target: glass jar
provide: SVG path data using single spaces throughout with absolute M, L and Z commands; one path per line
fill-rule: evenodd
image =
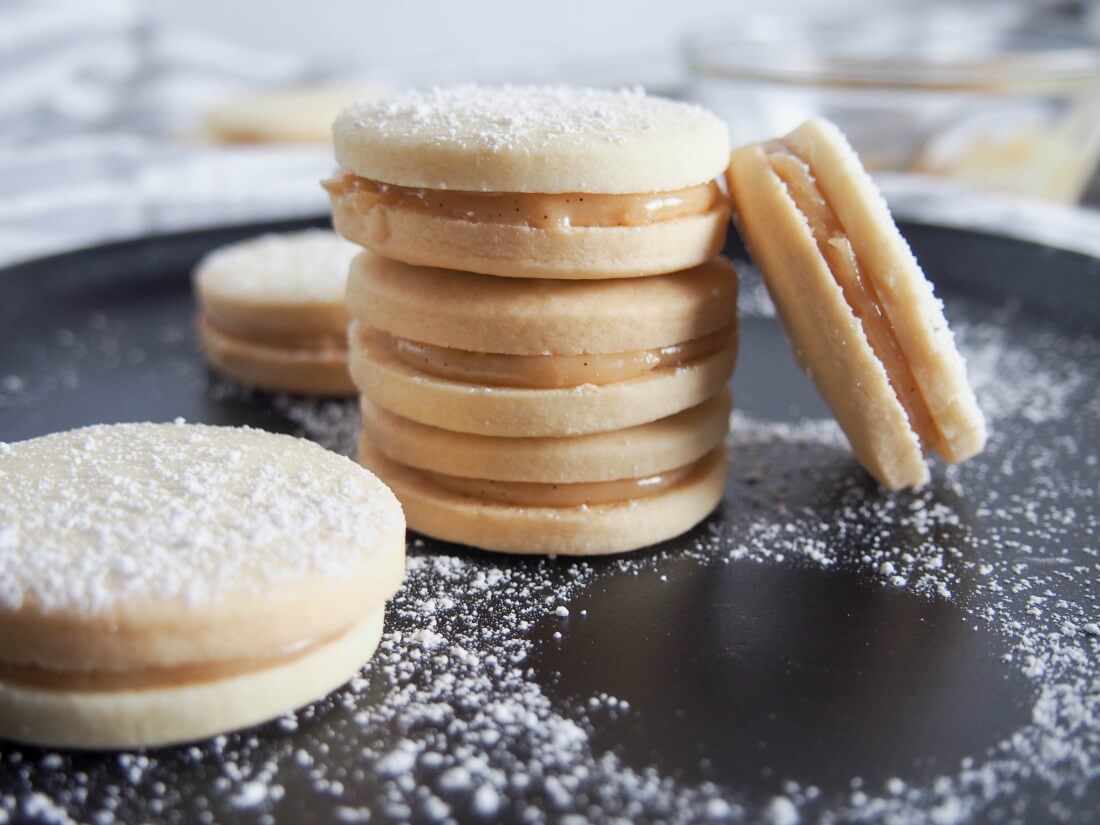
M 735 30 L 720 30 L 689 37 L 684 51 L 691 72 L 690 95 L 728 120 L 734 145 L 783 134 L 811 115 L 836 121 L 871 170 L 903 171 L 948 176 L 986 187 L 1067 202 L 1077 201 L 1092 175 L 1100 150 L 1100 48 L 1080 23 L 1048 14 L 1037 14 L 1026 4 L 1002 3 L 975 7 L 936 3 L 898 9 L 827 11 L 751 15 Z

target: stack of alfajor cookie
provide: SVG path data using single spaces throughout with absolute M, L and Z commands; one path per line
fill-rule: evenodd
M 729 164 L 726 126 L 704 110 L 631 91 L 614 92 L 546 87 L 459 87 L 408 94 L 346 110 L 335 123 L 335 150 L 341 172 L 325 184 L 332 197 L 335 227 L 345 237 L 368 248 L 352 264 L 348 285 L 352 377 L 362 393 L 363 432 L 359 459 L 392 487 L 404 506 L 410 528 L 438 538 L 508 552 L 590 554 L 629 551 L 678 535 L 702 520 L 719 503 L 725 484 L 725 448 L 730 402 L 726 388 L 737 353 L 736 273 L 719 257 L 728 222 L 728 202 L 714 181 Z

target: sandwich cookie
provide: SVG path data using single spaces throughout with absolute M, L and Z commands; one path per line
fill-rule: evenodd
M 463 86 L 404 93 L 387 100 L 355 105 L 342 113 L 333 125 L 338 174 L 323 184 L 331 195 L 335 227 L 342 235 L 384 256 L 408 263 L 511 277 L 573 279 L 645 276 L 690 268 L 712 258 L 723 247 L 729 204 L 715 181 L 728 166 L 728 132 L 723 122 L 702 108 L 630 91 L 603 91 L 552 86 L 496 87 Z
M 883 199 L 842 134 L 830 123 L 813 119 L 781 139 L 746 146 L 733 153 L 727 179 L 741 231 L 761 270 L 796 354 L 833 411 L 861 464 L 887 489 L 921 486 L 930 479 L 923 453 L 933 450 L 951 464 L 979 454 L 986 440 L 985 424 L 939 302 L 893 220 Z
M 0 737 L 52 747 L 129 748 L 195 740 L 262 722 L 316 700 L 354 676 L 379 643 L 385 601 L 397 590 L 404 573 L 404 517 L 396 498 L 376 477 L 350 461 L 303 440 L 253 430 L 178 424 L 126 424 L 93 427 L 0 446 L 0 475 L 5 493 L 0 499 Z
M 348 373 L 346 334 L 348 316 L 343 302 L 348 266 L 358 249 L 330 231 L 313 230 L 282 235 L 265 235 L 215 250 L 198 263 L 193 280 L 200 309 L 199 328 L 204 354 L 213 368 L 245 384 L 262 390 L 324 395 L 351 395 L 355 390 Z
M 585 555 L 620 552 L 652 544 L 687 531 L 712 511 L 722 497 L 725 481 L 725 439 L 731 404 L 727 391 L 703 403 L 665 419 L 626 429 L 569 438 L 505 438 L 457 433 L 409 421 L 362 400 L 363 431 L 359 451 L 360 461 L 390 484 L 404 505 L 411 528 L 442 539 L 504 552 Z
M 631 427 L 675 414 L 713 397 L 724 388 L 734 368 L 738 341 L 736 317 L 737 276 L 729 262 L 719 258 L 689 270 L 649 278 L 590 281 L 517 280 L 407 265 L 365 251 L 353 261 L 348 284 L 352 376 L 365 397 L 378 407 L 412 421 L 453 431 L 502 437 L 572 436 Z

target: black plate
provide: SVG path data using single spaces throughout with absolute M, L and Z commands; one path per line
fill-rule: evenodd
M 729 493 L 713 517 L 686 536 L 631 556 L 590 561 L 506 558 L 417 538 L 413 543 L 407 587 L 390 608 L 384 645 L 356 682 L 293 717 L 192 747 L 122 755 L 70 754 L 4 746 L 0 760 L 0 811 L 28 821 L 250 821 L 307 822 L 466 821 L 793 821 L 996 822 L 1088 821 L 1100 807 L 1100 684 L 1095 637 L 1100 433 L 1100 264 L 1089 258 L 1008 239 L 909 224 L 903 228 L 944 298 L 993 426 L 986 454 L 959 468 L 936 467 L 928 489 L 892 496 L 880 493 L 854 463 L 808 381 L 798 372 L 757 281 L 746 268 Z M 207 374 L 195 349 L 188 272 L 211 247 L 258 233 L 322 223 L 311 221 L 212 230 L 103 246 L 0 271 L 0 439 L 15 440 L 97 422 L 185 419 L 305 434 L 346 451 L 355 436 L 354 402 L 303 400 L 249 392 Z M 734 237 L 728 253 L 745 257 Z

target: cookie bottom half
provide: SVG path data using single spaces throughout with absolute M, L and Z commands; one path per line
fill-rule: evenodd
M 199 326 L 202 348 L 207 360 L 213 368 L 245 385 L 266 391 L 331 396 L 349 396 L 355 394 L 355 388 L 349 373 L 347 352 L 334 349 L 315 350 L 283 348 L 257 343 L 225 334 L 200 318 Z
M 593 227 L 573 227 L 551 230 L 519 225 L 483 223 L 425 214 L 393 206 L 376 206 L 363 213 L 356 210 L 351 199 L 333 199 L 333 225 L 342 236 L 381 255 L 410 264 L 508 277 L 564 279 L 600 279 L 651 276 L 688 269 L 709 260 L 722 250 L 730 213 L 725 205 L 694 216 L 640 226 Z
M 402 503 L 409 527 L 428 536 L 487 550 L 519 554 L 604 555 L 639 549 L 683 534 L 704 519 L 719 503 L 725 490 L 727 457 L 724 446 L 710 452 L 693 468 L 690 474 L 670 489 L 649 496 L 611 504 L 568 507 L 518 506 L 486 501 L 448 491 L 419 472 L 388 459 L 365 442 L 360 444 L 359 461 L 389 485 Z
M 738 347 L 736 335 L 716 351 L 682 366 L 660 368 L 631 379 L 606 384 L 540 389 L 479 385 L 438 377 L 409 366 L 384 349 L 372 346 L 361 337 L 357 323 L 352 323 L 350 365 L 353 378 L 363 395 L 386 411 L 415 422 L 452 431 L 500 437 L 561 437 L 613 431 L 656 421 L 705 402 L 723 391 L 734 369 Z
M 164 687 L 128 690 L 73 690 L 40 688 L 0 681 L 0 737 L 40 746 L 91 749 L 109 749 L 160 746 L 197 740 L 264 722 L 317 700 L 351 679 L 374 653 L 382 635 L 384 607 L 379 607 L 343 634 L 287 661 L 265 668 L 215 680 Z

